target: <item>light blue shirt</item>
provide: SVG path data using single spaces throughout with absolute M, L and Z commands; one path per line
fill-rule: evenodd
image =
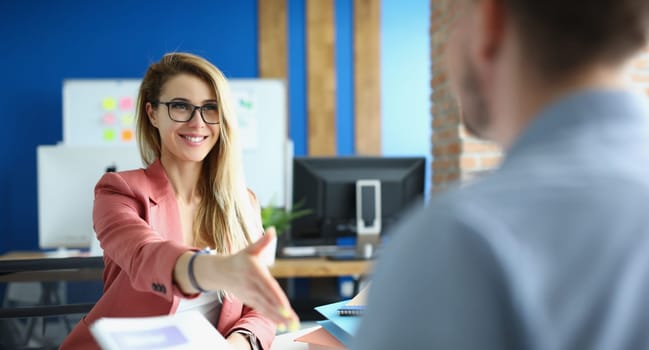
M 379 258 L 369 291 L 368 308 L 351 348 L 355 350 L 400 349 L 649 349 L 649 107 L 646 97 L 627 92 L 594 90 L 575 93 L 549 106 L 536 117 L 509 151 L 500 169 L 469 185 L 434 196 L 427 207 L 416 211 L 391 233 L 388 245 Z

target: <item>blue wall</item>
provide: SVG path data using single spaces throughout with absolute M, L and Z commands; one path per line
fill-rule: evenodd
M 428 155 L 426 194 L 429 193 L 430 186 L 431 136 L 431 79 L 429 26 L 430 16 L 430 1 L 426 0 L 382 0 L 381 17 L 381 101 L 382 123 L 382 154 L 388 156 L 397 156 L 410 155 L 417 156 Z
M 96 1 L 71 0 L 67 1 L 0 1 L 0 30 L 2 34 L 0 64 L 3 70 L 0 92 L 0 109 L 4 118 L 0 160 L 0 228 L 0 252 L 8 250 L 27 250 L 37 248 L 36 146 L 40 144 L 53 144 L 62 140 L 62 81 L 66 78 L 141 78 L 149 64 L 170 51 L 189 51 L 204 56 L 221 68 L 228 77 L 254 77 L 258 75 L 257 52 L 257 0 L 205 0 L 192 2 L 191 6 L 169 0 L 151 1 L 104 0 Z
M 308 154 L 306 138 L 308 131 L 308 127 L 306 117 L 307 110 L 306 91 L 307 87 L 306 74 L 306 35 L 305 0 L 287 0 L 287 14 L 288 56 L 287 54 L 288 67 L 287 71 L 288 77 L 289 99 L 288 103 L 290 120 L 289 123 L 289 136 L 294 143 L 294 154 L 297 156 L 303 156 Z
M 335 0 L 335 46 L 336 84 L 336 139 L 337 154 L 341 156 L 349 156 L 355 154 L 354 139 L 354 66 L 353 49 L 354 45 L 353 18 L 353 2 L 348 0 Z

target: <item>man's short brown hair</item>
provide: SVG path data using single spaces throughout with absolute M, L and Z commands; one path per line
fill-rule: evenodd
M 594 63 L 619 64 L 646 45 L 649 32 L 649 0 L 503 0 L 515 23 L 520 30 L 523 48 L 531 59 L 536 61 L 543 73 L 558 76 L 576 70 L 585 65 Z

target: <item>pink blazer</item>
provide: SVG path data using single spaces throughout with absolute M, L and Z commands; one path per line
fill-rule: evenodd
M 179 214 L 173 189 L 160 162 L 156 161 L 146 169 L 104 174 L 96 186 L 93 216 L 95 230 L 104 252 L 105 268 L 103 274 L 104 287 L 103 294 L 91 311 L 79 322 L 62 344 L 60 349 L 99 349 L 87 327 L 100 317 L 130 317 L 166 315 L 175 313 L 181 297 L 197 297 L 184 295 L 173 282 L 173 268 L 178 257 L 186 251 L 194 249 L 183 245 Z M 276 329 L 274 323 L 233 297 L 226 297 L 223 302 L 217 328 L 222 335 L 226 336 L 236 329 L 245 329 L 255 334 L 264 349 L 269 349 L 274 338 Z M 261 221 L 258 228 L 261 235 Z

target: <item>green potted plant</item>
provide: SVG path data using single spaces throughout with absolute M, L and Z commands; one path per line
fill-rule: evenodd
M 265 230 L 269 227 L 274 226 L 278 236 L 280 236 L 289 229 L 291 221 L 297 218 L 310 214 L 313 211 L 307 208 L 303 208 L 304 204 L 304 200 L 294 204 L 292 209 L 288 210 L 285 208 L 275 206 L 273 199 L 271 202 L 261 210 L 262 224 Z

